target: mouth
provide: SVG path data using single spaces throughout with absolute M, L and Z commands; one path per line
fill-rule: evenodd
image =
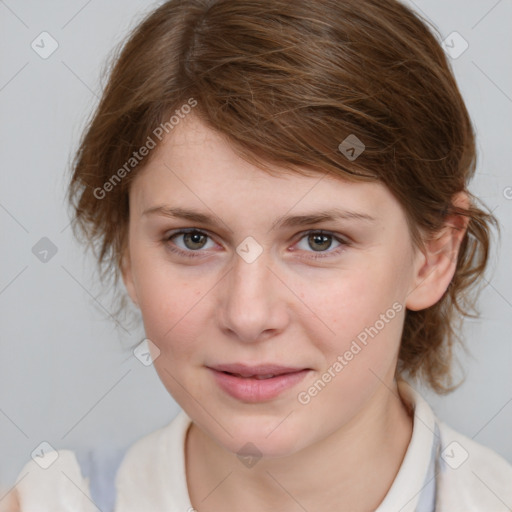
M 245 376 L 240 374 L 228 372 L 221 372 L 229 375 L 233 375 L 233 376 L 245 379 L 251 379 L 264 380 L 278 376 L 283 375 L 281 374 L 258 375 L 253 375 Z
M 267 401 L 277 397 L 282 393 L 292 388 L 300 382 L 311 370 L 310 368 L 290 367 L 286 367 L 268 364 L 251 367 L 245 365 L 235 364 L 230 365 L 217 365 L 214 367 L 207 367 L 213 374 L 214 380 L 220 389 L 232 397 L 240 401 L 251 403 Z
M 299 366 L 293 367 L 287 367 L 280 365 L 270 363 L 251 366 L 240 363 L 232 363 L 228 364 L 222 364 L 209 367 L 214 370 L 244 378 L 271 378 L 277 376 L 298 372 L 309 368 Z

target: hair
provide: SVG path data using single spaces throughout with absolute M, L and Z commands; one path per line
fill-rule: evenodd
M 463 317 L 477 317 L 475 286 L 481 281 L 489 259 L 491 226 L 499 227 L 492 213 L 477 206 L 478 199 L 466 189 L 476 167 L 475 137 L 471 121 L 444 52 L 426 20 L 396 0 L 169 0 L 145 17 L 114 55 L 103 95 L 84 132 L 74 159 L 68 194 L 74 234 L 93 249 L 102 281 L 112 278 L 117 286 L 129 230 L 129 185 L 150 160 L 153 148 L 190 111 L 210 127 L 225 136 L 237 154 L 266 172 L 275 172 L 268 164 L 278 164 L 284 171 L 306 175 L 328 174 L 351 181 L 378 181 L 385 185 L 401 205 L 405 213 L 414 247 L 422 248 L 427 237 L 437 234 L 450 214 L 468 217 L 467 229 L 458 252 L 455 275 L 443 296 L 435 305 L 420 311 L 406 310 L 396 375 L 421 379 L 439 394 L 452 390 L 451 360 Z M 342 143 L 350 136 L 365 149 L 356 159 L 342 150 Z M 471 205 L 467 210 L 454 206 L 452 197 L 462 190 L 470 196 Z M 127 300 L 123 292 L 116 315 L 125 308 Z

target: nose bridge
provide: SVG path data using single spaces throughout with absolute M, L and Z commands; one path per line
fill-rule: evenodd
M 262 251 L 255 252 L 256 247 L 249 240 L 249 245 L 240 244 L 232 263 L 232 269 L 227 277 L 223 291 L 222 311 L 223 327 L 235 332 L 239 339 L 247 341 L 257 341 L 265 331 L 280 329 L 284 326 L 284 301 L 278 288 L 284 286 L 275 277 L 269 267 L 272 265 L 269 251 Z
M 259 295 L 264 295 L 264 290 L 268 284 L 270 272 L 268 268 L 270 259 L 262 255 L 258 257 L 253 261 L 247 261 L 242 257 L 238 255 L 234 258 L 233 265 L 233 269 L 231 278 L 232 296 L 238 297 L 238 301 L 244 300 L 245 297 L 250 300 L 255 299 L 257 300 Z

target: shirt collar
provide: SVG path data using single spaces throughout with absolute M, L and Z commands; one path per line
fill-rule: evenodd
M 413 414 L 413 430 L 411 439 L 403 461 L 392 485 L 383 501 L 376 510 L 376 512 L 431 512 L 435 511 L 436 487 L 436 464 L 440 447 L 440 435 L 435 416 L 432 410 L 425 400 L 405 380 L 398 380 L 398 391 L 402 399 L 409 407 Z
M 375 512 L 431 512 L 435 511 L 436 487 L 436 466 L 440 448 L 440 436 L 434 413 L 428 404 L 416 390 L 404 380 L 398 380 L 398 391 L 402 399 L 409 407 L 414 417 L 412 436 L 401 466 L 388 493 Z M 191 509 L 186 480 L 185 455 L 185 442 L 188 429 L 192 421 L 182 409 L 173 422 L 173 430 L 180 433 L 170 438 L 170 452 L 177 455 L 173 459 L 174 470 L 170 471 L 171 480 L 169 488 L 173 489 L 172 494 L 172 500 L 179 510 L 185 510 Z

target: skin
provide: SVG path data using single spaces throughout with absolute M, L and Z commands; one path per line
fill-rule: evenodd
M 15 489 L 10 491 L 6 493 L 4 490 L 0 489 L 0 512 L 21 512 L 21 507 L 19 501 L 19 497 L 17 492 Z
M 122 270 L 127 292 L 141 310 L 147 336 L 161 352 L 153 363 L 166 389 L 193 420 L 186 442 L 187 481 L 192 505 L 200 512 L 227 510 L 259 511 L 264 510 L 374 510 L 386 495 L 398 471 L 411 437 L 413 420 L 396 391 L 395 372 L 405 309 L 419 310 L 438 302 L 453 276 L 457 251 L 466 225 L 459 219 L 449 218 L 456 230 L 448 228 L 421 253 L 413 247 L 402 208 L 386 187 L 379 183 L 352 183 L 330 175 L 301 176 L 289 173 L 273 176 L 239 158 L 222 136 L 208 128 L 191 114 L 172 131 L 133 182 L 130 191 L 129 239 Z M 250 404 L 233 398 L 219 389 L 205 365 L 236 362 L 250 364 L 272 363 L 312 369 L 301 383 L 272 400 Z M 303 406 L 296 395 L 312 386 L 365 328 L 374 324 L 394 303 L 402 308 L 322 390 Z M 375 221 L 337 220 L 310 225 L 271 229 L 280 216 L 303 214 L 333 207 L 360 212 L 375 217 Z M 218 226 L 142 212 L 161 205 L 194 209 L 217 218 Z M 250 264 L 235 251 L 248 235 L 254 238 L 264 251 Z M 248 442 L 254 443 L 263 456 L 253 467 L 245 467 L 236 454 Z M 182 234 L 168 240 L 180 228 L 195 228 L 207 235 L 191 240 Z M 308 231 L 332 231 L 331 244 L 308 238 Z M 193 258 L 170 252 L 171 247 L 202 256 Z M 460 193 L 455 202 L 467 205 L 467 197 Z M 345 246 L 336 241 L 335 236 L 349 243 Z

